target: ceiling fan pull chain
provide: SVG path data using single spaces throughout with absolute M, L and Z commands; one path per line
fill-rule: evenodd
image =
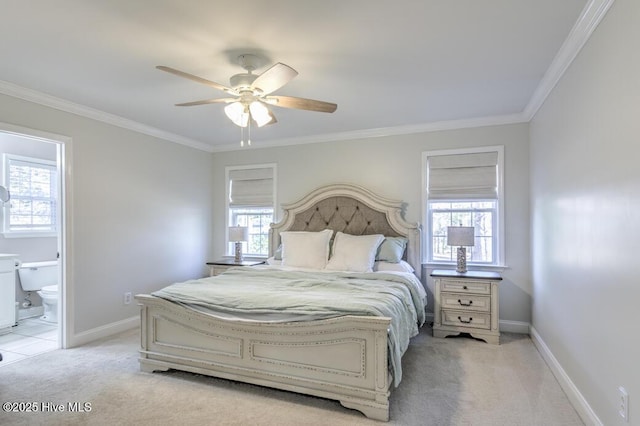
M 251 119 L 250 117 L 248 124 L 248 146 L 251 146 Z
M 241 133 L 241 147 L 245 146 L 244 145 L 244 130 L 243 132 L 244 128 L 242 127 L 240 127 Z

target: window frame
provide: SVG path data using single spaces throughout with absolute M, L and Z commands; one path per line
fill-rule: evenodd
M 10 204 L 4 206 L 2 222 L 2 235 L 7 238 L 57 237 L 60 224 L 60 192 L 61 178 L 59 169 L 56 161 L 33 157 L 4 153 L 2 162 L 3 170 L 2 182 L 5 187 L 10 188 L 10 167 L 12 161 L 17 161 L 36 164 L 48 169 L 54 175 L 56 180 L 55 185 L 52 189 L 53 196 L 48 198 L 48 200 L 53 200 L 55 207 L 53 212 L 54 218 L 54 222 L 51 228 L 47 229 L 11 230 L 10 219 L 11 221 L 11 209 Z M 31 196 L 31 200 L 38 198 Z M 12 195 L 12 199 L 17 199 Z
M 422 153 L 422 217 L 424 222 L 422 251 L 423 255 L 422 262 L 431 267 L 445 266 L 446 267 L 455 266 L 455 260 L 448 262 L 433 259 L 432 244 L 433 239 L 431 214 L 429 206 L 430 201 L 428 193 L 428 158 L 436 156 L 453 155 L 492 152 L 498 152 L 497 165 L 497 206 L 495 210 L 497 215 L 494 219 L 497 235 L 493 239 L 494 251 L 494 261 L 491 263 L 467 261 L 468 265 L 478 269 L 502 268 L 506 267 L 505 256 L 505 217 L 504 210 L 505 206 L 504 199 L 504 145 L 491 146 L 427 151 Z M 457 202 L 486 201 L 486 198 L 468 199 L 461 200 L 453 199 L 436 199 L 432 202 Z
M 233 226 L 231 223 L 232 215 L 230 203 L 230 172 L 234 170 L 259 169 L 264 168 L 272 168 L 272 192 L 273 196 L 272 203 L 272 219 L 274 223 L 277 222 L 276 216 L 277 212 L 276 208 L 277 204 L 277 163 L 264 163 L 262 164 L 257 164 L 238 166 L 225 166 L 225 227 L 224 232 L 225 238 L 224 242 L 225 246 L 224 252 L 226 257 L 234 256 L 234 251 L 233 244 L 229 242 L 229 237 L 228 232 L 229 226 Z M 243 255 L 252 258 L 267 259 L 270 247 L 267 234 L 267 254 L 258 254 L 248 253 L 246 249 L 246 244 L 243 244 Z

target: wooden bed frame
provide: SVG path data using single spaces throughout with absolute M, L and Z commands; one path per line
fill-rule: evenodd
M 141 307 L 141 338 L 140 363 L 142 371 L 149 372 L 176 369 L 337 400 L 345 407 L 356 409 L 373 419 L 389 421 L 389 395 L 392 382 L 388 365 L 387 335 L 391 319 L 384 317 L 348 316 L 305 322 L 273 323 L 220 319 L 150 295 L 135 295 Z M 380 197 L 361 187 L 344 184 L 337 184 L 317 189 L 298 202 L 283 206 L 284 214 L 283 220 L 272 226 L 270 252 L 274 252 L 280 244 L 280 232 L 287 230 L 319 230 L 328 228 L 353 234 L 383 233 L 388 236 L 406 236 L 409 241 L 405 258 L 413 267 L 417 276 L 421 276 L 420 253 L 420 226 L 405 222 L 402 217 L 403 203 Z

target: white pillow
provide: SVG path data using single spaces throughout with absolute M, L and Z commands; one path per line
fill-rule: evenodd
M 326 266 L 326 269 L 333 270 L 357 272 L 372 272 L 376 254 L 378 248 L 384 239 L 384 236 L 380 234 L 357 236 L 342 233 L 338 232 L 334 240 L 332 254 L 331 258 Z
M 296 231 L 287 231 L 281 233 L 282 249 L 282 266 L 318 269 L 323 269 L 326 265 L 329 257 L 330 243 L 333 231 L 328 229 L 318 232 Z
M 373 270 L 377 272 L 378 271 L 388 271 L 403 272 L 414 273 L 414 268 L 410 264 L 403 260 L 399 261 L 401 262 L 395 263 L 383 261 L 379 261 L 375 262 Z

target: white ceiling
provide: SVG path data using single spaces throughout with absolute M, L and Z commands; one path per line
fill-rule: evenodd
M 76 0 L 4 0 L 0 17 L 0 92 L 24 97 L 43 98 L 44 102 L 93 117 L 107 112 L 108 118 L 175 141 L 210 151 L 239 148 L 240 130 L 225 117 L 222 104 L 175 108 L 174 103 L 226 96 L 223 92 L 154 69 L 156 65 L 168 65 L 228 86 L 230 76 L 243 70 L 233 62 L 239 53 L 257 53 L 269 62 L 256 72 L 261 72 L 275 62 L 283 62 L 300 72 L 296 78 L 273 94 L 303 97 L 338 103 L 338 110 L 332 114 L 271 107 L 279 123 L 252 130 L 253 147 L 354 137 L 379 133 L 394 134 L 440 122 L 521 116 L 578 19 L 588 0 L 400 0 L 388 1 L 354 0 L 291 1 L 283 0 L 118 0 L 98 1 Z

